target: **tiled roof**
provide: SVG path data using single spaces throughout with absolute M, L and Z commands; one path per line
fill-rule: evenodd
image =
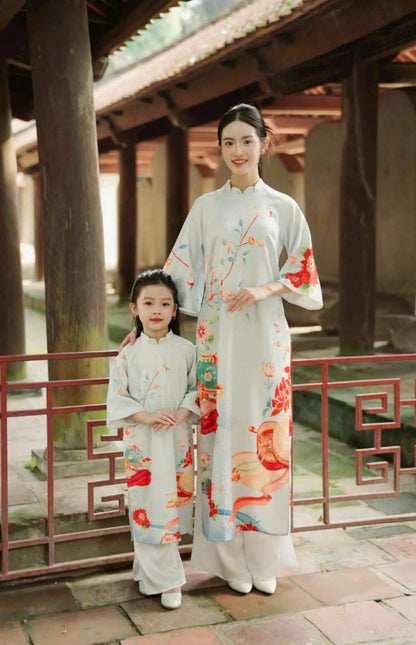
M 94 94 L 96 108 L 97 112 L 128 98 L 159 82 L 173 77 L 225 48 L 235 41 L 247 36 L 255 30 L 273 23 L 302 5 L 307 3 L 311 0 L 255 0 L 250 4 L 203 29 L 182 42 L 157 55 L 126 70 L 115 76 L 97 83 Z

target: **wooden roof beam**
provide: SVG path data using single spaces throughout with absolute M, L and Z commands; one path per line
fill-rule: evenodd
M 403 87 L 416 85 L 416 63 L 392 63 L 382 67 L 380 71 L 379 82 L 382 86 L 390 86 Z

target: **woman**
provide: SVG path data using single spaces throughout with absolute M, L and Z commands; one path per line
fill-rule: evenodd
M 209 571 L 227 580 L 230 587 L 247 594 L 253 586 L 266 593 L 274 593 L 278 567 L 296 565 L 290 531 L 291 480 L 290 474 L 291 412 L 290 339 L 282 299 L 309 309 L 322 308 L 322 296 L 312 251 L 310 232 L 303 214 L 293 199 L 267 186 L 259 177 L 259 162 L 275 134 L 265 123 L 259 111 L 251 105 L 239 104 L 224 113 L 218 127 L 218 140 L 222 157 L 232 177 L 221 189 L 202 196 L 195 201 L 164 268 L 178 284 L 180 308 L 186 313 L 197 316 L 198 387 L 202 421 L 199 442 L 199 473 L 195 535 L 191 564 L 196 568 Z M 289 258 L 279 270 L 279 257 L 284 247 Z

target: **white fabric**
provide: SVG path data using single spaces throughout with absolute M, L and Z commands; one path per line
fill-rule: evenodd
M 183 585 L 186 581 L 184 569 L 178 548 L 177 543 L 163 544 L 148 544 L 135 541 L 134 546 L 133 580 L 142 582 L 141 587 L 146 595 L 158 594 Z
M 252 582 L 253 576 L 258 580 L 265 580 L 273 577 L 277 577 L 280 569 L 297 566 L 296 556 L 291 535 L 279 536 L 269 535 L 254 531 L 245 531 L 239 532 L 228 542 L 214 542 L 207 540 L 202 531 L 201 495 L 197 495 L 193 544 L 190 565 L 197 570 L 207 571 L 225 580 L 230 581 L 237 579 L 242 582 Z
M 321 291 L 312 252 L 310 232 L 304 216 L 292 198 L 272 189 L 261 181 L 242 192 L 228 182 L 220 189 L 202 196 L 195 201 L 165 266 L 165 271 L 171 274 L 179 289 L 179 301 L 183 310 L 197 316 L 198 386 L 201 414 L 200 455 L 200 487 L 197 492 L 202 508 L 202 531 L 207 540 L 218 543 L 230 540 L 239 532 L 253 531 L 276 536 L 286 536 L 290 533 L 291 467 L 290 463 L 292 426 L 291 419 L 290 337 L 280 295 L 252 304 L 241 312 L 228 312 L 224 299 L 242 287 L 254 287 L 278 280 L 292 290 L 282 297 L 308 309 L 322 308 Z M 279 258 L 283 248 L 287 249 L 288 261 L 279 269 Z
M 198 415 L 195 368 L 196 360 L 195 347 L 188 341 L 170 332 L 158 342 L 142 333 L 133 345 L 127 345 L 114 360 L 111 365 L 107 405 L 107 424 L 110 429 L 124 427 L 124 451 L 131 527 L 134 541 L 161 544 L 180 540 L 181 533 L 192 533 L 192 507 L 194 487 L 193 440 L 189 419 L 173 428 L 157 432 L 149 425 L 133 423 L 127 419 L 133 413 L 143 411 L 151 412 L 163 408 L 174 410 L 184 406 Z

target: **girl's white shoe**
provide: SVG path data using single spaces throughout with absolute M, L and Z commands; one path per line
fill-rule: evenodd
M 243 581 L 236 579 L 235 579 L 227 581 L 229 587 L 232 589 L 240 593 L 245 594 L 249 593 L 252 589 L 252 583 L 250 582 Z
M 277 582 L 276 578 L 272 578 L 264 580 L 259 580 L 253 579 L 253 584 L 256 589 L 270 595 L 274 593 L 276 589 L 277 583 Z
M 161 594 L 161 604 L 163 608 L 170 609 L 178 609 L 181 605 L 181 591 L 177 591 L 175 592 L 166 592 Z

